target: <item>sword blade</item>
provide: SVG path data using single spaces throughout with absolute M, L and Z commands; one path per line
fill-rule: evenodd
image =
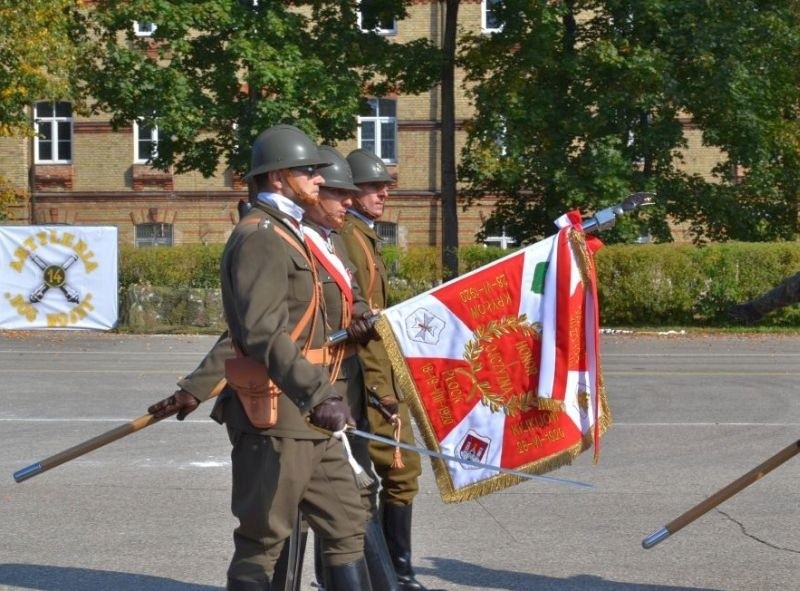
M 540 480 L 557 484 L 561 484 L 585 488 L 593 488 L 593 485 L 578 481 L 532 474 L 476 461 L 420 447 L 377 435 L 354 428 L 348 427 L 347 432 L 360 437 L 395 447 L 399 447 L 419 454 L 444 460 L 486 469 L 530 480 Z

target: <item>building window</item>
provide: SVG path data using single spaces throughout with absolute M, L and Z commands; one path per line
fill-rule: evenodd
M 398 245 L 397 230 L 398 227 L 396 223 L 376 221 L 375 226 L 375 230 L 382 242 L 388 245 Z
M 134 161 L 137 163 L 148 163 L 157 155 L 158 133 L 158 128 L 145 125 L 135 120 L 133 125 L 134 137 Z
M 72 106 L 70 102 L 37 102 L 34 106 L 34 116 L 36 136 L 34 143 L 35 163 L 69 163 L 72 159 Z
M 502 0 L 481 0 L 481 24 L 482 32 L 488 33 L 497 32 L 502 30 L 502 24 L 497 15 L 497 7 Z
M 359 2 L 358 15 L 358 26 L 363 31 L 372 31 L 381 35 L 393 35 L 397 33 L 397 28 L 396 21 L 393 14 L 387 14 L 380 12 L 379 7 L 373 0 L 362 0 Z
M 396 99 L 369 99 L 370 115 L 359 117 L 359 147 L 372 151 L 386 162 L 392 163 L 396 162 L 397 124 L 396 115 Z
M 173 228 L 172 224 L 158 223 L 143 223 L 135 225 L 135 247 L 173 246 Z
M 151 22 L 134 21 L 134 34 L 138 37 L 151 37 L 157 28 L 155 24 Z

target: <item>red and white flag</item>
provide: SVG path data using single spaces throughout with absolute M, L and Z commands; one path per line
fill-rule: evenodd
M 384 311 L 377 325 L 427 446 L 432 450 L 509 469 L 541 474 L 566 464 L 597 441 L 611 422 L 599 364 L 599 321 L 593 253 L 601 245 L 596 238 L 585 237 L 580 228 L 580 213 L 572 212 L 556 221 L 562 229 L 554 236 L 534 244 Z M 453 461 L 432 459 L 438 485 L 445 503 L 472 499 L 520 482 L 521 478 Z

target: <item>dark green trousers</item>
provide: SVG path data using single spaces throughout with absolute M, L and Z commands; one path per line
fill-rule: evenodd
M 234 533 L 235 551 L 228 570 L 229 583 L 263 583 L 270 580 L 285 540 L 290 536 L 299 509 L 303 512 L 309 525 L 320 538 L 326 563 L 335 566 L 354 562 L 363 556 L 366 515 L 352 470 L 347 462 L 341 442 L 332 438 L 327 440 L 299 440 L 258 435 L 229 429 L 233 449 L 231 454 L 233 471 L 232 512 L 240 522 Z
M 381 443 L 369 442 L 369 452 L 376 472 L 380 479 L 381 486 L 380 495 L 380 502 L 396 505 L 407 505 L 411 503 L 419 490 L 418 479 L 421 473 L 421 463 L 419 454 L 402 449 L 402 458 L 405 468 L 391 468 L 395 448 Z M 393 438 L 393 427 L 378 410 L 370 406 L 368 410 L 368 418 L 371 432 L 384 437 Z M 398 415 L 401 420 L 401 442 L 415 444 L 408 405 L 401 400 L 398 409 Z

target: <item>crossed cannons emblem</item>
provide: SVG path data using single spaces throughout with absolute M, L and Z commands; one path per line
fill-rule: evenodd
M 35 253 L 31 253 L 30 258 L 43 271 L 43 281 L 36 289 L 32 291 L 28 298 L 31 303 L 37 303 L 41 301 L 48 290 L 52 288 L 60 289 L 64 294 L 68 301 L 76 304 L 80 303 L 80 294 L 66 283 L 66 270 L 78 260 L 78 255 L 72 254 L 65 262 L 60 265 L 50 264 Z

